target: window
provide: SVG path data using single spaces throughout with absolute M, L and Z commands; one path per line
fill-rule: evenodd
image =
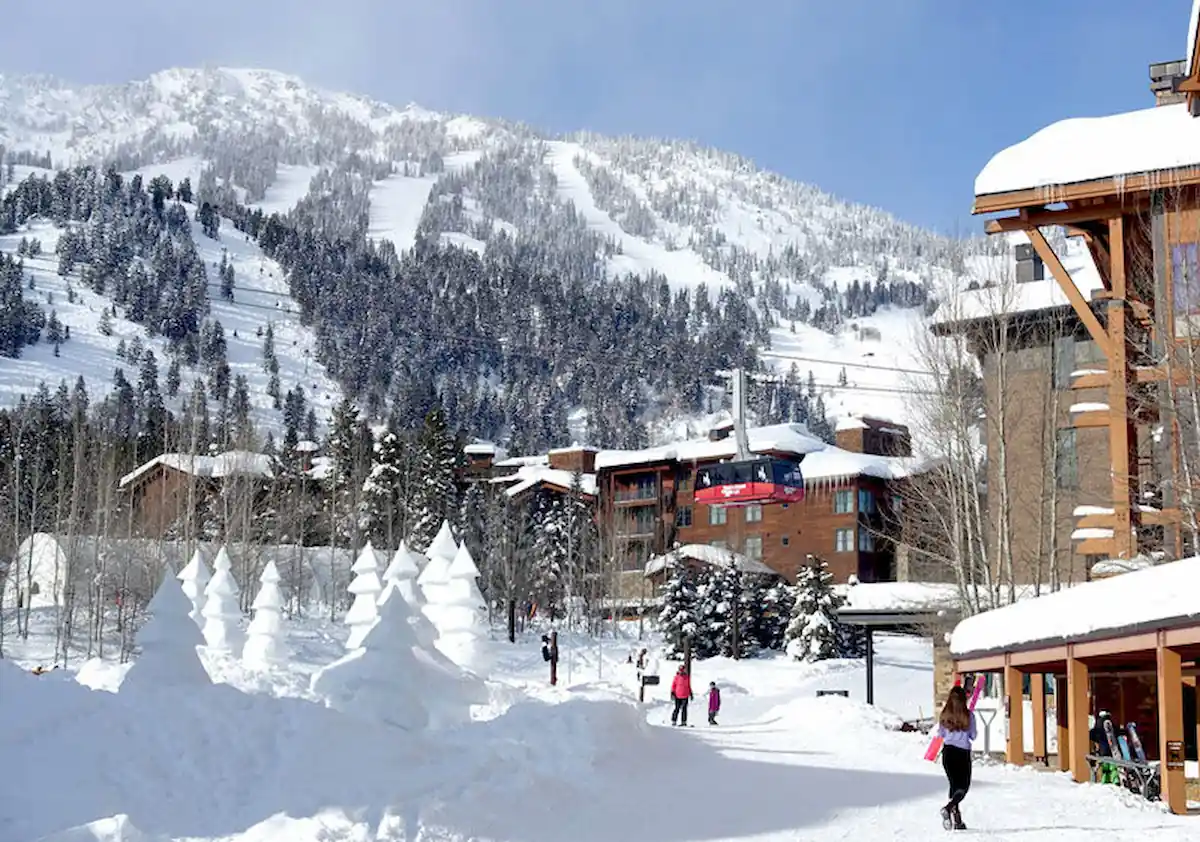
M 745 539 L 744 552 L 747 558 L 754 560 L 761 560 L 763 552 L 763 540 L 761 536 L 750 536 Z
M 763 513 L 762 504 L 753 504 L 746 507 L 745 512 L 745 523 L 757 523 L 762 521 Z
M 727 512 L 724 506 L 709 506 L 709 525 L 725 525 L 727 521 Z
M 858 509 L 861 514 L 874 514 L 876 510 L 875 505 L 875 496 L 870 490 L 864 489 L 858 490 Z
M 1053 349 L 1053 387 L 1058 390 L 1069 389 L 1071 385 L 1071 374 L 1076 368 L 1076 357 L 1075 340 L 1073 336 L 1063 336 L 1055 339 Z
M 858 531 L 858 548 L 860 552 L 875 552 L 875 537 L 874 533 L 866 529 L 860 528 Z
M 841 490 L 835 492 L 834 503 L 834 514 L 844 514 L 853 512 L 853 505 L 854 503 L 853 492 L 847 489 Z
M 675 517 L 675 523 L 677 527 L 688 527 L 692 526 L 693 518 L 692 510 L 691 506 L 683 506 L 677 509 Z
M 854 529 L 846 528 L 840 528 L 835 531 L 835 551 L 840 553 L 851 552 L 854 550 Z
M 1061 489 L 1077 489 L 1079 485 L 1079 478 L 1078 461 L 1076 449 L 1076 429 L 1060 429 L 1057 433 L 1055 468 L 1056 486 Z
M 789 546 L 790 542 L 790 537 L 785 535 L 781 537 L 781 542 L 782 546 Z
M 723 540 L 714 540 L 710 542 L 710 546 L 714 548 L 721 549 L 728 549 L 728 543 Z
M 678 479 L 677 488 L 678 491 L 687 491 L 691 489 L 691 476 L 690 472 L 683 472 Z

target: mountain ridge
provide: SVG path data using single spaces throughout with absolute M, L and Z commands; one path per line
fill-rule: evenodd
M 833 416 L 871 411 L 904 420 L 903 389 L 861 365 L 864 360 L 914 366 L 905 334 L 918 326 L 931 289 L 964 271 L 966 257 L 987 250 L 983 240 L 958 240 L 923 230 L 883 210 L 849 202 L 812 186 L 757 167 L 749 158 L 687 141 L 581 132 L 557 135 L 508 121 L 435 111 L 411 103 L 403 109 L 366 97 L 310 86 L 299 77 L 259 68 L 170 68 L 129 84 L 74 86 L 50 76 L 0 76 L 0 142 L 10 168 L 85 163 L 149 177 L 169 171 L 177 183 L 186 176 L 203 201 L 234 217 L 240 204 L 287 217 L 329 241 L 385 244 L 381 260 L 425 244 L 466 249 L 484 257 L 512 252 L 535 274 L 580 279 L 580 309 L 591 307 L 589 285 L 622 283 L 631 278 L 665 286 L 662 294 L 723 302 L 727 318 L 740 319 L 748 354 L 772 349 L 770 368 L 795 380 L 808 371 L 809 393 Z M 685 387 L 690 397 L 656 393 L 633 401 L 652 438 L 680 434 L 697 412 L 711 408 L 700 384 Z M 322 348 L 333 349 L 354 325 L 329 323 L 316 304 L 304 315 Z M 711 305 L 673 328 L 701 338 Z M 386 359 L 402 352 L 386 342 L 375 350 Z M 292 254 L 292 274 L 304 273 L 304 257 Z M 435 391 L 464 378 L 461 374 L 433 383 Z M 376 406 L 391 386 L 375 383 Z

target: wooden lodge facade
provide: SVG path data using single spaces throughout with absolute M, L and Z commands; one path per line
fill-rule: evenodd
M 1131 775 L 1158 779 L 1163 799 L 1173 813 L 1186 813 L 1189 797 L 1200 795 L 1200 780 L 1187 780 L 1187 761 L 1197 761 L 1200 741 L 1197 683 L 1200 678 L 1200 548 L 1195 543 L 1197 472 L 1200 465 L 1200 166 L 1200 0 L 1194 0 L 1184 59 L 1150 65 L 1153 108 L 1087 120 L 1064 120 L 995 155 L 975 180 L 974 214 L 989 215 L 987 233 L 1022 238 L 1016 287 L 1044 278 L 1054 285 L 1055 299 L 1017 294 L 1015 302 L 1037 298 L 1039 307 L 1007 307 L 998 315 L 1025 328 L 1028 341 L 1011 349 L 1041 361 L 1030 368 L 1029 383 L 1044 388 L 1037 378 L 1054 377 L 1053 392 L 1066 392 L 1065 411 L 1044 412 L 1041 421 L 1059 440 L 1068 436 L 1079 459 L 1069 465 L 1046 463 L 1045 450 L 1027 446 L 1029 463 L 1060 488 L 1059 476 L 1068 467 L 1076 482 L 1069 496 L 1071 552 L 1089 563 L 1102 559 L 1117 574 L 973 616 L 957 625 L 949 646 L 954 673 L 1002 675 L 1007 709 L 1007 761 L 1017 765 L 1048 757 L 1047 713 L 1055 712 L 1059 766 L 1077 781 L 1089 780 L 1098 763 L 1090 738 L 1090 718 L 1108 710 L 1118 728 L 1134 722 L 1149 762 L 1128 767 Z M 1090 258 L 1086 266 L 1074 265 L 1060 231 Z M 1059 365 L 1056 351 L 1065 342 L 1084 357 Z M 1029 403 L 1020 381 L 1006 394 L 988 398 Z M 960 319 L 950 330 L 986 328 L 986 320 Z M 1025 745 L 1026 697 L 1032 712 L 1032 745 Z M 1022 430 L 1014 429 L 1008 451 L 1020 454 Z M 1016 520 L 1011 531 L 1019 539 L 1024 529 Z
M 1199 360 L 1196 345 L 1200 308 L 1200 108 L 1200 63 L 1197 59 L 1195 32 L 1190 32 L 1186 59 L 1151 66 L 1155 107 L 1096 119 L 1062 121 L 995 155 L 976 179 L 973 213 L 997 215 L 985 224 L 989 234 L 1020 232 L 1064 298 L 1095 352 L 1093 361 L 1073 372 L 1070 385 L 1077 408 L 1064 428 L 1103 441 L 1107 463 L 1107 500 L 1076 512 L 1073 531 L 1076 554 L 1125 560 L 1150 551 L 1175 559 L 1196 551 L 1182 523 L 1193 517 L 1199 412 L 1193 395 Z M 1085 245 L 1099 278 L 1095 289 L 1085 289 L 1045 233 L 1056 225 Z

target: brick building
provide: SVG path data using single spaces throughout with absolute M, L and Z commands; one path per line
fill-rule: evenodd
M 701 544 L 730 549 L 793 580 L 809 553 L 825 559 L 837 581 L 843 582 L 853 575 L 866 582 L 894 579 L 895 537 L 899 520 L 899 487 L 914 468 L 907 428 L 877 419 L 862 419 L 842 427 L 838 434 L 839 448 L 816 439 L 801 425 L 784 424 L 747 430 L 751 452 L 799 461 L 806 488 L 805 498 L 797 503 L 758 504 L 736 507 L 696 504 L 692 496 L 696 469 L 733 458 L 737 448 L 730 428 L 719 428 L 706 438 L 635 451 L 602 451 L 595 456 L 601 526 L 623 571 L 640 574 L 650 557 L 663 554 L 676 545 Z

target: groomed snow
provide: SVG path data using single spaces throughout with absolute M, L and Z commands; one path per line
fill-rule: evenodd
M 647 643 L 656 659 L 659 641 L 638 641 L 634 622 L 602 642 L 560 632 L 559 686 L 550 688 L 535 631 L 512 645 L 497 642 L 491 701 L 481 719 L 446 732 L 406 733 L 326 709 L 292 686 L 340 654 L 342 627 L 319 620 L 290 626 L 300 645 L 297 660 L 276 674 L 230 672 L 221 684 L 181 693 L 167 686 L 149 697 L 112 693 L 124 666 L 91 660 L 78 676 L 107 693 L 82 686 L 65 670 L 36 677 L 0 659 L 0 696 L 17 727 L 0 730 L 0 750 L 14 769 L 0 797 L 0 838 L 52 842 L 376 842 L 423 839 L 444 842 L 600 842 L 618 835 L 633 842 L 788 842 L 938 838 L 945 784 L 940 765 L 921 760 L 928 736 L 888 730 L 932 713 L 932 664 L 928 640 L 876 635 L 876 709 L 863 705 L 864 673 L 861 660 L 801 665 L 782 658 L 697 661 L 695 669 L 697 727 L 667 728 L 666 686 L 650 688 L 645 706 L 637 706 L 630 652 Z M 1195 819 L 1171 816 L 1110 786 L 1072 784 L 1065 776 L 980 762 L 963 812 L 975 835 L 1040 842 L 1141 842 L 1181 842 L 1194 836 Z M 6 642 L 6 653 L 26 664 L 54 646 L 51 612 L 38 610 L 29 641 Z M 703 692 L 711 680 L 721 686 L 723 702 L 718 728 L 703 724 Z M 817 690 L 849 690 L 850 698 L 816 698 Z M 991 730 L 993 751 L 1003 738 L 1002 715 Z M 120 774 L 113 774 L 114 746 L 119 744 Z
M 997 153 L 980 172 L 975 181 L 975 195 L 981 196 L 1035 188 L 1046 189 L 1046 203 L 1057 201 L 1055 187 L 1094 180 L 1200 166 L 1200 120 L 1190 117 L 1185 102 L 1100 117 L 1067 119 L 1050 125 L 1024 140 Z M 1171 178 L 1163 176 L 1161 186 L 1171 186 Z
M 692 289 L 702 283 L 707 284 L 711 296 L 732 285 L 728 277 L 706 264 L 697 253 L 688 249 L 670 250 L 663 244 L 642 239 L 629 234 L 606 212 L 597 206 L 587 181 L 574 162 L 577 155 L 589 155 L 580 144 L 558 141 L 548 142 L 547 160 L 558 180 L 558 195 L 571 202 L 593 230 L 617 242 L 623 252 L 609 259 L 609 273 L 614 276 L 622 276 L 628 273 L 643 274 L 650 270 L 657 271 L 666 277 L 673 287 Z
M 1195 596 L 1200 589 L 1200 558 L 1193 557 L 1098 581 L 1087 583 L 970 617 L 958 624 L 951 638 L 951 651 L 956 655 L 1001 651 L 1036 644 L 1053 644 L 1067 639 L 1136 627 L 1151 628 L 1191 619 L 1200 619 L 1200 603 Z

